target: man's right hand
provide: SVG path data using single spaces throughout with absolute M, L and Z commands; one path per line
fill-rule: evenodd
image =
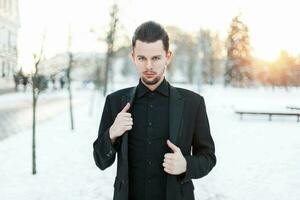
M 127 103 L 126 105 L 118 115 L 117 115 L 113 124 L 110 128 L 109 131 L 110 138 L 112 141 L 113 143 L 116 139 L 116 138 L 124 134 L 127 130 L 132 130 L 133 120 L 131 116 L 131 113 L 127 112 L 128 111 L 130 107 L 130 103 Z

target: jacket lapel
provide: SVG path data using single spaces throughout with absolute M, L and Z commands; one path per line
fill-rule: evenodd
M 179 128 L 181 123 L 182 116 L 184 105 L 184 99 L 181 97 L 176 88 L 175 88 L 170 85 L 170 90 L 169 109 L 169 136 L 170 140 L 173 144 L 177 144 L 176 140 L 178 135 Z
M 182 121 L 182 115 L 184 107 L 184 103 L 185 101 L 178 92 L 176 88 L 175 88 L 170 85 L 170 89 L 169 110 L 169 138 L 172 143 L 176 145 L 178 145 L 177 140 L 179 133 L 180 126 Z M 177 181 L 177 176 L 175 175 L 171 175 L 167 174 L 166 199 L 169 200 L 176 200 L 181 197 L 180 196 L 180 186 Z
M 122 96 L 122 109 L 129 101 L 130 105 L 130 111 L 133 105 L 135 95 L 136 91 L 136 87 L 134 87 L 130 89 L 128 94 Z M 122 140 L 121 148 L 122 156 L 124 160 L 128 160 L 128 131 L 127 131 L 123 134 L 122 138 L 123 142 Z

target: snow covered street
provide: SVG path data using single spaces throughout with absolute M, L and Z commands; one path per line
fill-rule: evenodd
M 292 88 L 288 91 L 277 89 L 273 90 L 264 88 L 252 89 L 238 89 L 215 86 L 213 87 L 204 87 L 202 93 L 205 99 L 212 133 L 216 147 L 217 165 L 207 177 L 193 181 L 195 186 L 195 196 L 197 200 L 255 200 L 259 199 L 270 200 L 300 200 L 300 125 L 294 117 L 276 117 L 270 122 L 266 116 L 247 116 L 242 120 L 233 112 L 237 109 L 269 110 L 273 111 L 284 110 L 291 105 L 300 106 L 300 90 Z M 113 189 L 113 183 L 116 171 L 116 164 L 102 172 L 94 163 L 92 144 L 95 140 L 105 98 L 96 98 L 93 115 L 89 116 L 91 91 L 87 90 L 73 91 L 77 102 L 74 110 L 75 120 L 75 132 L 70 131 L 68 107 L 43 121 L 37 125 L 37 172 L 35 176 L 31 175 L 31 140 L 32 134 L 30 128 L 8 137 L 0 142 L 0 190 L 1 200 L 106 200 L 112 199 Z M 4 100 L 0 98 L 2 105 Z
M 12 93 L 1 96 L 0 101 L 0 140 L 10 136 L 10 135 L 18 133 L 21 131 L 31 128 L 32 124 L 32 98 L 31 91 L 27 91 L 26 93 L 21 92 L 17 93 Z M 69 105 L 68 99 L 68 95 L 66 91 L 56 91 L 54 92 L 48 91 L 48 94 L 41 94 L 38 100 L 38 113 L 40 113 L 36 120 L 41 122 L 52 118 L 59 113 L 64 111 Z M 81 99 L 76 97 L 74 104 L 78 104 Z

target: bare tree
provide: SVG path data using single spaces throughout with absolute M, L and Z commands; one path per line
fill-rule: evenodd
M 112 62 L 113 57 L 115 52 L 114 51 L 115 39 L 116 35 L 117 27 L 119 20 L 118 16 L 119 10 L 118 5 L 115 3 L 114 3 L 111 9 L 110 16 L 110 23 L 109 30 L 107 34 L 106 40 L 107 46 L 106 58 L 105 63 L 105 69 L 104 86 L 103 95 L 105 96 L 107 92 L 108 80 L 110 74 L 109 74 Z
M 72 92 L 71 85 L 72 81 L 71 78 L 71 74 L 73 62 L 73 55 L 71 51 L 72 39 L 71 28 L 69 25 L 68 42 L 68 57 L 69 55 L 68 67 L 66 73 L 67 80 L 68 84 L 69 104 L 70 117 L 71 129 L 72 130 L 74 130 L 74 126 L 73 111 L 73 103 Z
M 43 56 L 45 37 L 45 33 L 43 36 L 40 52 L 37 54 L 33 54 L 34 60 L 34 71 L 31 75 L 32 91 L 32 100 L 33 98 L 32 105 L 33 110 L 32 131 L 32 173 L 33 175 L 37 173 L 36 166 L 36 142 L 35 138 L 36 134 L 36 117 L 37 103 L 39 95 L 43 90 L 47 89 L 47 80 L 45 76 L 39 74 L 39 65 L 41 60 Z
M 221 76 L 222 60 L 222 52 L 224 49 L 223 45 L 219 38 L 218 33 L 213 33 L 211 30 L 207 29 L 208 30 L 201 29 L 199 33 L 199 39 L 198 39 L 200 62 L 201 71 L 201 75 L 200 75 L 202 78 L 204 83 L 212 85 L 216 82 L 217 78 Z
M 167 26 L 166 28 L 168 31 L 171 41 L 170 41 L 173 52 L 174 57 L 172 61 L 168 67 L 168 75 L 172 81 L 178 78 L 173 75 L 176 74 L 176 71 L 182 73 L 181 77 L 186 81 L 190 83 L 194 83 L 196 78 L 194 74 L 195 74 L 196 57 L 197 57 L 196 46 L 196 37 L 192 34 L 184 32 L 180 29 L 178 27 L 172 26 Z

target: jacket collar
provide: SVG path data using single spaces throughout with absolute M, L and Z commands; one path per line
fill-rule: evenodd
M 165 96 L 169 96 L 169 85 L 165 78 L 164 78 L 162 82 L 160 84 L 154 91 L 156 91 Z M 144 84 L 141 80 L 141 77 L 139 80 L 138 86 L 137 84 L 137 89 L 136 94 L 138 98 L 142 97 L 144 95 L 149 92 L 150 92 L 150 89 L 146 86 Z

